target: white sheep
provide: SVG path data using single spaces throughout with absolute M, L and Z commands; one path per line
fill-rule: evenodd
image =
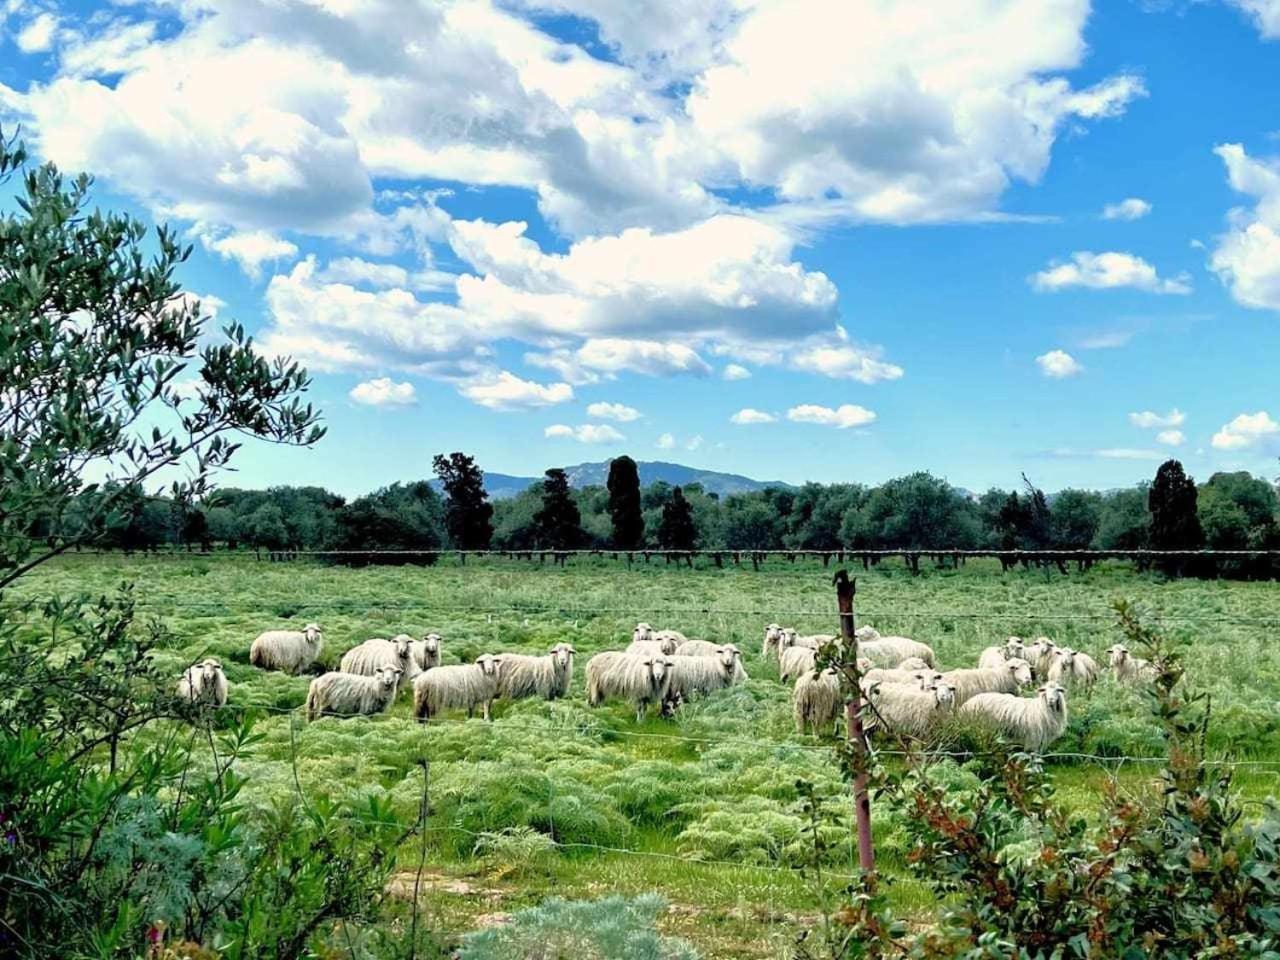
M 1146 659 L 1134 657 L 1123 644 L 1116 644 L 1108 649 L 1109 661 L 1114 679 L 1119 682 L 1151 681 L 1159 674 L 1156 666 Z
M 420 720 L 429 720 L 446 709 L 465 709 L 469 718 L 474 716 L 475 707 L 481 707 L 484 720 L 491 720 L 491 705 L 497 695 L 499 672 L 505 657 L 486 653 L 479 656 L 474 663 L 436 667 L 421 674 L 414 681 L 414 716 Z
M 669 715 L 682 704 L 691 700 L 731 686 L 736 682 L 736 671 L 739 655 L 735 647 L 722 647 L 719 653 L 713 656 L 679 656 L 671 658 L 663 704 L 663 714 Z
M 1007 660 L 1015 658 L 1031 661 L 1026 654 L 1026 646 L 1022 638 L 1015 636 L 1010 636 L 1005 640 L 1004 648 Z
M 673 651 L 681 644 L 687 642 L 688 638 L 684 634 L 679 631 L 667 629 L 653 631 L 652 639 L 664 643 L 670 643 L 670 650 Z
M 861 675 L 864 683 L 882 682 L 888 684 L 911 684 L 923 690 L 944 676 L 931 668 L 926 667 L 918 670 L 906 670 L 899 668 L 873 668 L 866 671 Z
M 187 668 L 177 686 L 177 696 L 190 702 L 222 707 L 228 702 L 229 684 L 218 659 L 209 657 Z
M 976 695 L 989 692 L 1016 693 L 1022 686 L 1031 684 L 1033 678 L 1029 664 L 1023 660 L 1015 658 L 1005 661 L 1002 666 L 989 669 L 959 669 L 943 673 L 943 679 L 954 688 L 957 706 L 962 704 Z
M 784 628 L 778 647 L 783 650 L 798 646 L 816 650 L 820 648 L 823 644 L 834 640 L 834 635 L 799 635 L 794 628 Z
M 302 631 L 282 630 L 272 630 L 261 633 L 252 643 L 250 653 L 250 663 L 260 668 L 278 670 L 293 674 L 301 673 L 314 663 L 323 646 L 323 635 L 320 627 L 314 623 L 308 623 Z
M 724 645 L 705 640 L 694 639 L 681 642 L 671 654 L 678 656 L 718 656 L 721 652 Z
M 933 669 L 922 657 L 908 657 L 898 664 L 896 669 L 903 670 Z M 860 662 L 867 658 L 859 658 Z M 870 664 L 869 660 L 865 661 Z
M 1025 653 L 1023 658 L 1030 664 L 1037 677 L 1044 677 L 1058 648 L 1057 644 L 1042 635 L 1032 643 L 1025 646 Z
M 633 631 L 632 638 L 633 642 L 643 642 L 653 639 L 653 629 L 650 624 L 643 622 L 639 622 Z
M 798 677 L 805 673 L 813 672 L 816 656 L 816 650 L 805 647 L 789 647 L 782 651 L 779 663 L 779 677 L 784 682 Z
M 878 639 L 882 636 L 877 629 L 869 625 L 865 625 L 855 629 L 855 638 L 861 642 L 870 642 Z
M 1099 678 L 1101 671 L 1098 663 L 1089 655 L 1082 651 L 1074 650 L 1074 661 L 1071 679 L 1073 684 L 1077 684 L 1087 692 L 1091 690 Z
M 574 647 L 567 643 L 559 643 L 552 648 L 547 655 L 538 656 L 504 653 L 499 671 L 498 696 L 509 699 L 537 697 L 547 700 L 555 700 L 567 695 L 572 679 Z
M 975 696 L 960 707 L 959 714 L 993 729 L 1032 752 L 1040 752 L 1066 730 L 1068 715 L 1065 689 L 1057 683 L 1049 682 L 1040 687 L 1036 698 L 1027 698 L 1005 693 L 986 693 Z
M 858 654 L 874 661 L 877 666 L 886 667 L 896 667 L 904 660 L 911 657 L 918 657 L 931 667 L 936 666 L 936 655 L 929 645 L 905 637 L 887 636 L 879 636 L 877 639 L 858 642 Z
M 623 652 L 631 656 L 666 657 L 674 654 L 677 645 L 671 638 L 661 640 L 654 639 L 646 640 L 633 640 Z
M 870 703 L 869 718 L 865 728 L 868 734 L 883 730 L 903 736 L 921 739 L 927 738 L 940 718 L 950 713 L 955 707 L 955 690 L 944 680 L 939 680 L 922 689 L 906 684 L 888 684 L 877 682 L 864 685 L 864 691 Z
M 779 651 L 779 643 L 782 637 L 783 629 L 778 623 L 771 623 L 765 627 L 763 643 L 761 653 L 762 658 L 776 658 Z
M 1002 666 L 1008 658 L 1007 648 L 1000 646 L 988 646 L 982 651 L 978 659 L 977 666 L 980 669 L 988 669 Z
M 595 655 L 588 663 L 586 669 L 588 704 L 594 708 L 612 696 L 631 701 L 635 705 L 637 723 L 643 719 L 650 703 L 661 702 L 666 692 L 669 669 L 674 662 L 674 658 L 659 656 L 635 656 L 616 651 L 609 651 Z
M 442 636 L 433 632 L 424 635 L 421 640 L 411 639 L 411 670 L 415 676 L 420 673 L 440 665 L 442 652 Z M 403 634 L 394 639 L 408 635 Z
M 1074 676 L 1076 655 L 1075 651 L 1068 647 L 1058 647 L 1050 659 L 1046 674 L 1048 680 L 1066 687 Z
M 370 715 L 383 713 L 391 706 L 397 692 L 402 671 L 397 667 L 381 667 L 371 676 L 342 672 L 328 672 L 312 680 L 305 703 L 308 721 L 313 721 L 325 714 L 339 716 Z
M 835 669 L 828 668 L 818 673 L 807 673 L 798 680 L 792 693 L 794 718 L 797 733 L 803 734 L 807 725 L 815 735 L 832 729 L 843 705 L 839 676 Z
M 400 671 L 399 683 L 401 688 L 410 682 L 419 672 L 412 656 L 412 638 L 404 633 L 390 639 L 374 638 L 367 640 L 347 651 L 340 660 L 339 670 L 344 673 L 366 676 L 373 676 L 384 667 L 391 667 Z

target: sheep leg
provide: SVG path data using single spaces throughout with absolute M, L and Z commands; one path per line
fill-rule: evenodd
M 483 719 L 486 721 L 491 721 L 491 710 L 492 700 L 486 700 L 483 704 Z

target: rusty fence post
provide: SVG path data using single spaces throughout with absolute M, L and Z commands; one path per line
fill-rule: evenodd
M 846 734 L 857 760 L 853 789 L 860 870 L 869 877 L 874 874 L 875 868 L 872 836 L 867 766 L 869 761 L 861 714 L 862 701 L 860 686 L 861 673 L 857 666 L 857 643 L 855 629 L 854 598 L 856 593 L 856 578 L 849 578 L 846 570 L 840 569 L 834 576 L 833 581 L 836 587 L 841 635 L 845 651 L 843 659 L 854 664 L 854 679 L 850 699 L 846 704 Z

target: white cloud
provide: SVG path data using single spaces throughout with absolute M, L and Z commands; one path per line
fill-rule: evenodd
M 407 287 L 409 283 L 409 271 L 396 264 L 371 262 L 357 257 L 341 257 L 330 261 L 318 276 L 320 280 L 333 283 L 362 284 L 378 289 L 396 287 Z
M 52 48 L 58 25 L 58 18 L 50 13 L 44 11 L 31 20 L 16 36 L 16 43 L 20 51 L 28 54 L 47 51 Z
M 731 363 L 724 367 L 722 374 L 722 378 L 727 381 L 736 381 L 748 379 L 752 376 L 751 371 L 747 368 L 739 364 Z
M 1084 367 L 1074 358 L 1063 350 L 1055 349 L 1035 358 L 1036 363 L 1046 377 L 1057 379 L 1069 378 L 1078 375 L 1084 371 Z
M 840 344 L 831 346 L 820 346 L 798 351 L 792 355 L 791 365 L 797 369 L 835 378 L 851 379 L 867 384 L 899 379 L 905 371 L 899 366 L 879 360 L 871 351 L 864 350 L 850 344 Z
M 260 278 L 263 264 L 269 261 L 291 260 L 298 255 L 298 246 L 264 231 L 252 231 L 243 233 L 236 233 L 217 239 L 201 236 L 202 243 L 209 249 L 228 259 L 235 259 L 251 278 Z
M 1156 442 L 1168 446 L 1181 446 L 1185 441 L 1185 436 L 1182 431 L 1175 429 L 1166 429 L 1159 432 L 1155 435 Z
M 1252 414 L 1240 414 L 1224 426 L 1212 436 L 1211 444 L 1214 448 L 1224 450 L 1239 450 L 1255 446 L 1260 442 L 1280 434 L 1280 424 L 1273 420 L 1265 410 Z
M 1226 166 L 1231 188 L 1255 199 L 1257 204 L 1250 210 L 1239 208 L 1229 212 L 1227 232 L 1217 238 L 1209 264 L 1237 301 L 1246 306 L 1280 311 L 1280 159 L 1262 160 L 1250 157 L 1240 144 L 1223 144 L 1214 149 Z
M 587 410 L 588 416 L 600 419 L 608 419 L 620 422 L 630 422 L 638 419 L 641 415 L 637 409 L 620 403 L 595 402 L 588 405 Z
M 461 385 L 458 390 L 463 396 L 482 406 L 499 411 L 511 411 L 537 408 L 559 404 L 573 399 L 573 388 L 566 383 L 541 384 L 531 381 L 524 380 L 507 371 L 500 371 L 495 375 L 485 375 Z
M 549 438 L 564 439 L 571 439 L 581 443 L 594 444 L 615 442 L 625 440 L 625 436 L 609 424 L 585 424 L 574 427 L 563 424 L 555 424 L 544 429 L 544 436 Z
M 685 449 L 689 451 L 695 451 L 701 448 L 704 444 L 704 438 L 700 435 L 694 435 L 685 442 Z
M 1227 0 L 1230 4 L 1245 12 L 1253 21 L 1262 36 L 1268 39 L 1275 39 L 1280 38 L 1280 0 Z
M 1162 460 L 1166 456 L 1159 451 L 1139 448 L 1118 448 L 1080 449 L 1062 447 L 1047 451 L 1039 455 L 1061 459 L 1100 459 L 1146 461 Z
M 377 407 L 398 407 L 414 405 L 417 400 L 415 387 L 409 382 L 398 383 L 384 377 L 360 383 L 349 392 L 350 399 L 360 404 Z
M 875 413 L 861 406 L 852 404 L 843 404 L 835 409 L 813 404 L 804 404 L 790 408 L 787 412 L 787 418 L 793 422 L 810 423 L 844 429 L 868 425 L 877 419 Z
M 736 425 L 748 425 L 772 423 L 777 421 L 776 415 L 751 408 L 743 408 L 732 415 L 729 420 Z
M 1128 419 L 1131 424 L 1137 427 L 1146 429 L 1161 428 L 1174 428 L 1182 426 L 1185 422 L 1187 416 L 1175 407 L 1169 413 L 1162 415 L 1152 411 L 1132 412 L 1128 414 Z
M 617 338 L 588 339 L 575 353 L 576 360 L 586 368 L 612 374 L 624 371 L 631 371 L 649 375 L 691 374 L 702 377 L 710 373 L 710 366 L 691 348 L 679 343 L 665 343 L 648 340 L 632 340 Z
M 1112 251 L 1099 253 L 1079 251 L 1072 254 L 1070 262 L 1052 264 L 1031 277 L 1032 286 L 1039 291 L 1055 292 L 1073 287 L 1096 289 L 1130 288 L 1158 294 L 1187 294 L 1191 292 L 1190 278 L 1184 273 L 1172 278 L 1161 278 L 1154 267 L 1142 258 L 1129 253 Z
M 1106 204 L 1103 209 L 1102 214 L 1103 219 L 1129 221 L 1140 219 L 1148 215 L 1153 208 L 1150 203 L 1140 198 L 1130 197 L 1116 203 Z
M 675 448 L 676 443 L 674 435 L 669 432 L 661 434 L 654 445 L 661 449 L 667 450 Z

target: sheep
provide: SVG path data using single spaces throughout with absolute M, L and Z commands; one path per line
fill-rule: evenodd
M 491 708 L 498 691 L 499 672 L 505 657 L 486 653 L 479 656 L 474 663 L 436 667 L 421 674 L 414 680 L 414 714 L 417 719 L 428 721 L 445 709 L 466 709 L 468 718 L 473 717 L 476 706 L 481 706 L 484 720 L 491 721 Z
M 653 631 L 652 639 L 665 643 L 670 643 L 670 649 L 672 652 L 681 644 L 687 642 L 688 638 L 682 633 L 675 630 L 666 629 Z
M 718 656 L 725 646 L 708 641 L 695 639 L 696 640 L 687 640 L 679 644 L 671 654 L 677 656 Z
M 537 697 L 547 700 L 555 700 L 567 695 L 572 679 L 574 647 L 566 642 L 553 646 L 547 655 L 537 656 L 504 653 L 499 673 L 498 686 L 498 696 L 509 699 Z
M 400 688 L 410 682 L 420 671 L 416 669 L 412 654 L 413 639 L 404 633 L 389 640 L 382 638 L 374 638 L 365 641 L 346 652 L 340 660 L 339 670 L 344 673 L 367 676 L 373 676 L 384 667 L 391 667 L 400 670 Z
M 1030 661 L 1026 654 L 1026 646 L 1024 642 L 1020 637 L 1014 636 L 1010 636 L 1005 640 L 1004 648 L 1007 659 L 1019 658 Z
M 882 636 L 873 626 L 862 626 L 855 629 L 855 638 L 860 642 L 869 642 L 877 640 Z
M 936 667 L 936 656 L 931 647 L 926 644 L 904 637 L 880 636 L 876 639 L 858 643 L 858 653 L 872 660 L 879 667 L 896 667 L 904 660 L 911 657 L 917 657 L 923 660 L 927 666 Z
M 1046 637 L 1040 636 L 1032 643 L 1025 646 L 1025 654 L 1023 658 L 1030 664 L 1037 677 L 1043 677 L 1047 672 L 1058 646 Z
M 911 670 L 932 669 L 928 663 L 921 657 L 908 657 L 898 664 L 896 669 L 903 670 Z M 870 661 L 865 658 L 859 658 L 860 662 L 864 660 L 870 665 Z
M 931 668 L 926 667 L 918 670 L 911 670 L 884 668 L 873 668 L 866 671 L 862 674 L 863 680 L 868 683 L 881 682 L 887 684 L 911 684 L 923 690 L 944 676 Z
M 823 729 L 831 730 L 843 704 L 839 676 L 835 669 L 828 668 L 819 673 L 804 674 L 797 682 L 793 691 L 793 711 L 797 734 L 804 734 L 806 723 L 816 737 Z
M 1032 676 L 1030 666 L 1026 661 L 1017 658 L 1006 661 L 1001 667 L 987 669 L 960 669 L 947 672 L 942 675 L 944 680 L 954 688 L 956 704 L 960 705 L 978 694 L 991 692 L 1016 693 L 1022 686 L 1032 683 Z
M 765 627 L 763 643 L 761 653 L 762 658 L 766 658 L 777 657 L 779 650 L 779 643 L 782 637 L 783 629 L 778 623 L 771 623 Z
M 312 680 L 305 703 L 308 721 L 314 721 L 324 714 L 340 716 L 371 715 L 383 713 L 390 707 L 395 698 L 403 671 L 395 666 L 379 667 L 371 676 L 342 672 L 328 672 Z
M 806 647 L 790 647 L 782 651 L 779 663 L 779 674 L 780 680 L 785 681 L 796 678 L 805 673 L 813 672 L 816 655 L 816 651 Z
M 1008 658 L 1008 654 L 1006 648 L 1001 646 L 988 646 L 982 651 L 978 659 L 977 668 L 982 669 L 989 669 L 1001 666 L 1005 663 Z
M 1065 687 L 1069 682 L 1074 673 L 1076 656 L 1075 651 L 1067 647 L 1058 647 L 1051 658 L 1046 673 L 1047 680 L 1057 683 Z
M 641 642 L 653 639 L 653 629 L 650 624 L 643 622 L 639 622 L 633 631 L 632 638 L 633 642 Z
M 415 676 L 420 673 L 440 665 L 442 650 L 442 637 L 434 632 L 425 634 L 421 640 L 411 640 L 410 646 L 411 652 L 411 669 Z M 408 635 L 402 634 L 393 639 Z
M 801 636 L 792 628 L 785 628 L 782 632 L 779 648 L 783 650 L 795 647 L 803 647 L 815 650 L 819 649 L 823 644 L 835 639 L 833 635 L 819 635 Z
M 637 656 L 615 651 L 609 651 L 593 656 L 586 666 L 588 704 L 593 707 L 599 706 L 606 698 L 615 697 L 630 700 L 636 707 L 637 723 L 643 720 L 649 704 L 662 701 L 667 690 L 668 672 L 674 662 L 674 658 L 659 656 Z
M 185 669 L 177 688 L 177 695 L 188 702 L 224 707 L 228 701 L 229 685 L 219 659 L 209 657 Z
M 274 630 L 263 632 L 252 643 L 250 653 L 250 664 L 265 669 L 279 670 L 292 674 L 301 673 L 314 663 L 324 645 L 321 628 L 316 623 L 309 623 L 302 631 Z
M 1091 690 L 1100 675 L 1100 668 L 1097 662 L 1089 655 L 1081 651 L 1074 650 L 1074 663 L 1071 677 L 1072 683 L 1077 683 L 1087 692 Z
M 950 713 L 955 707 L 955 690 L 946 680 L 939 680 L 922 689 L 902 684 L 886 684 L 879 681 L 864 685 L 864 691 L 871 706 L 871 718 L 865 727 L 868 735 L 882 729 L 899 735 L 923 739 L 927 737 L 940 717 Z
M 1109 662 L 1111 667 L 1114 679 L 1118 682 L 1152 681 L 1159 674 L 1156 666 L 1146 659 L 1134 657 L 1123 644 L 1116 644 L 1108 649 Z
M 1068 720 L 1066 691 L 1060 684 L 1049 682 L 1039 688 L 1037 697 L 1033 699 L 1005 693 L 985 693 L 975 696 L 960 707 L 960 715 L 992 728 L 1009 739 L 1019 743 L 1028 751 L 1039 752 L 1064 733 Z
M 702 696 L 735 684 L 739 653 L 735 648 L 725 646 L 717 656 L 679 656 L 671 658 L 668 679 L 663 701 L 663 714 L 669 716 L 681 705 L 697 696 Z
M 676 644 L 671 638 L 660 640 L 644 640 L 632 641 L 624 651 L 628 655 L 646 657 L 664 657 L 671 656 L 676 651 Z

